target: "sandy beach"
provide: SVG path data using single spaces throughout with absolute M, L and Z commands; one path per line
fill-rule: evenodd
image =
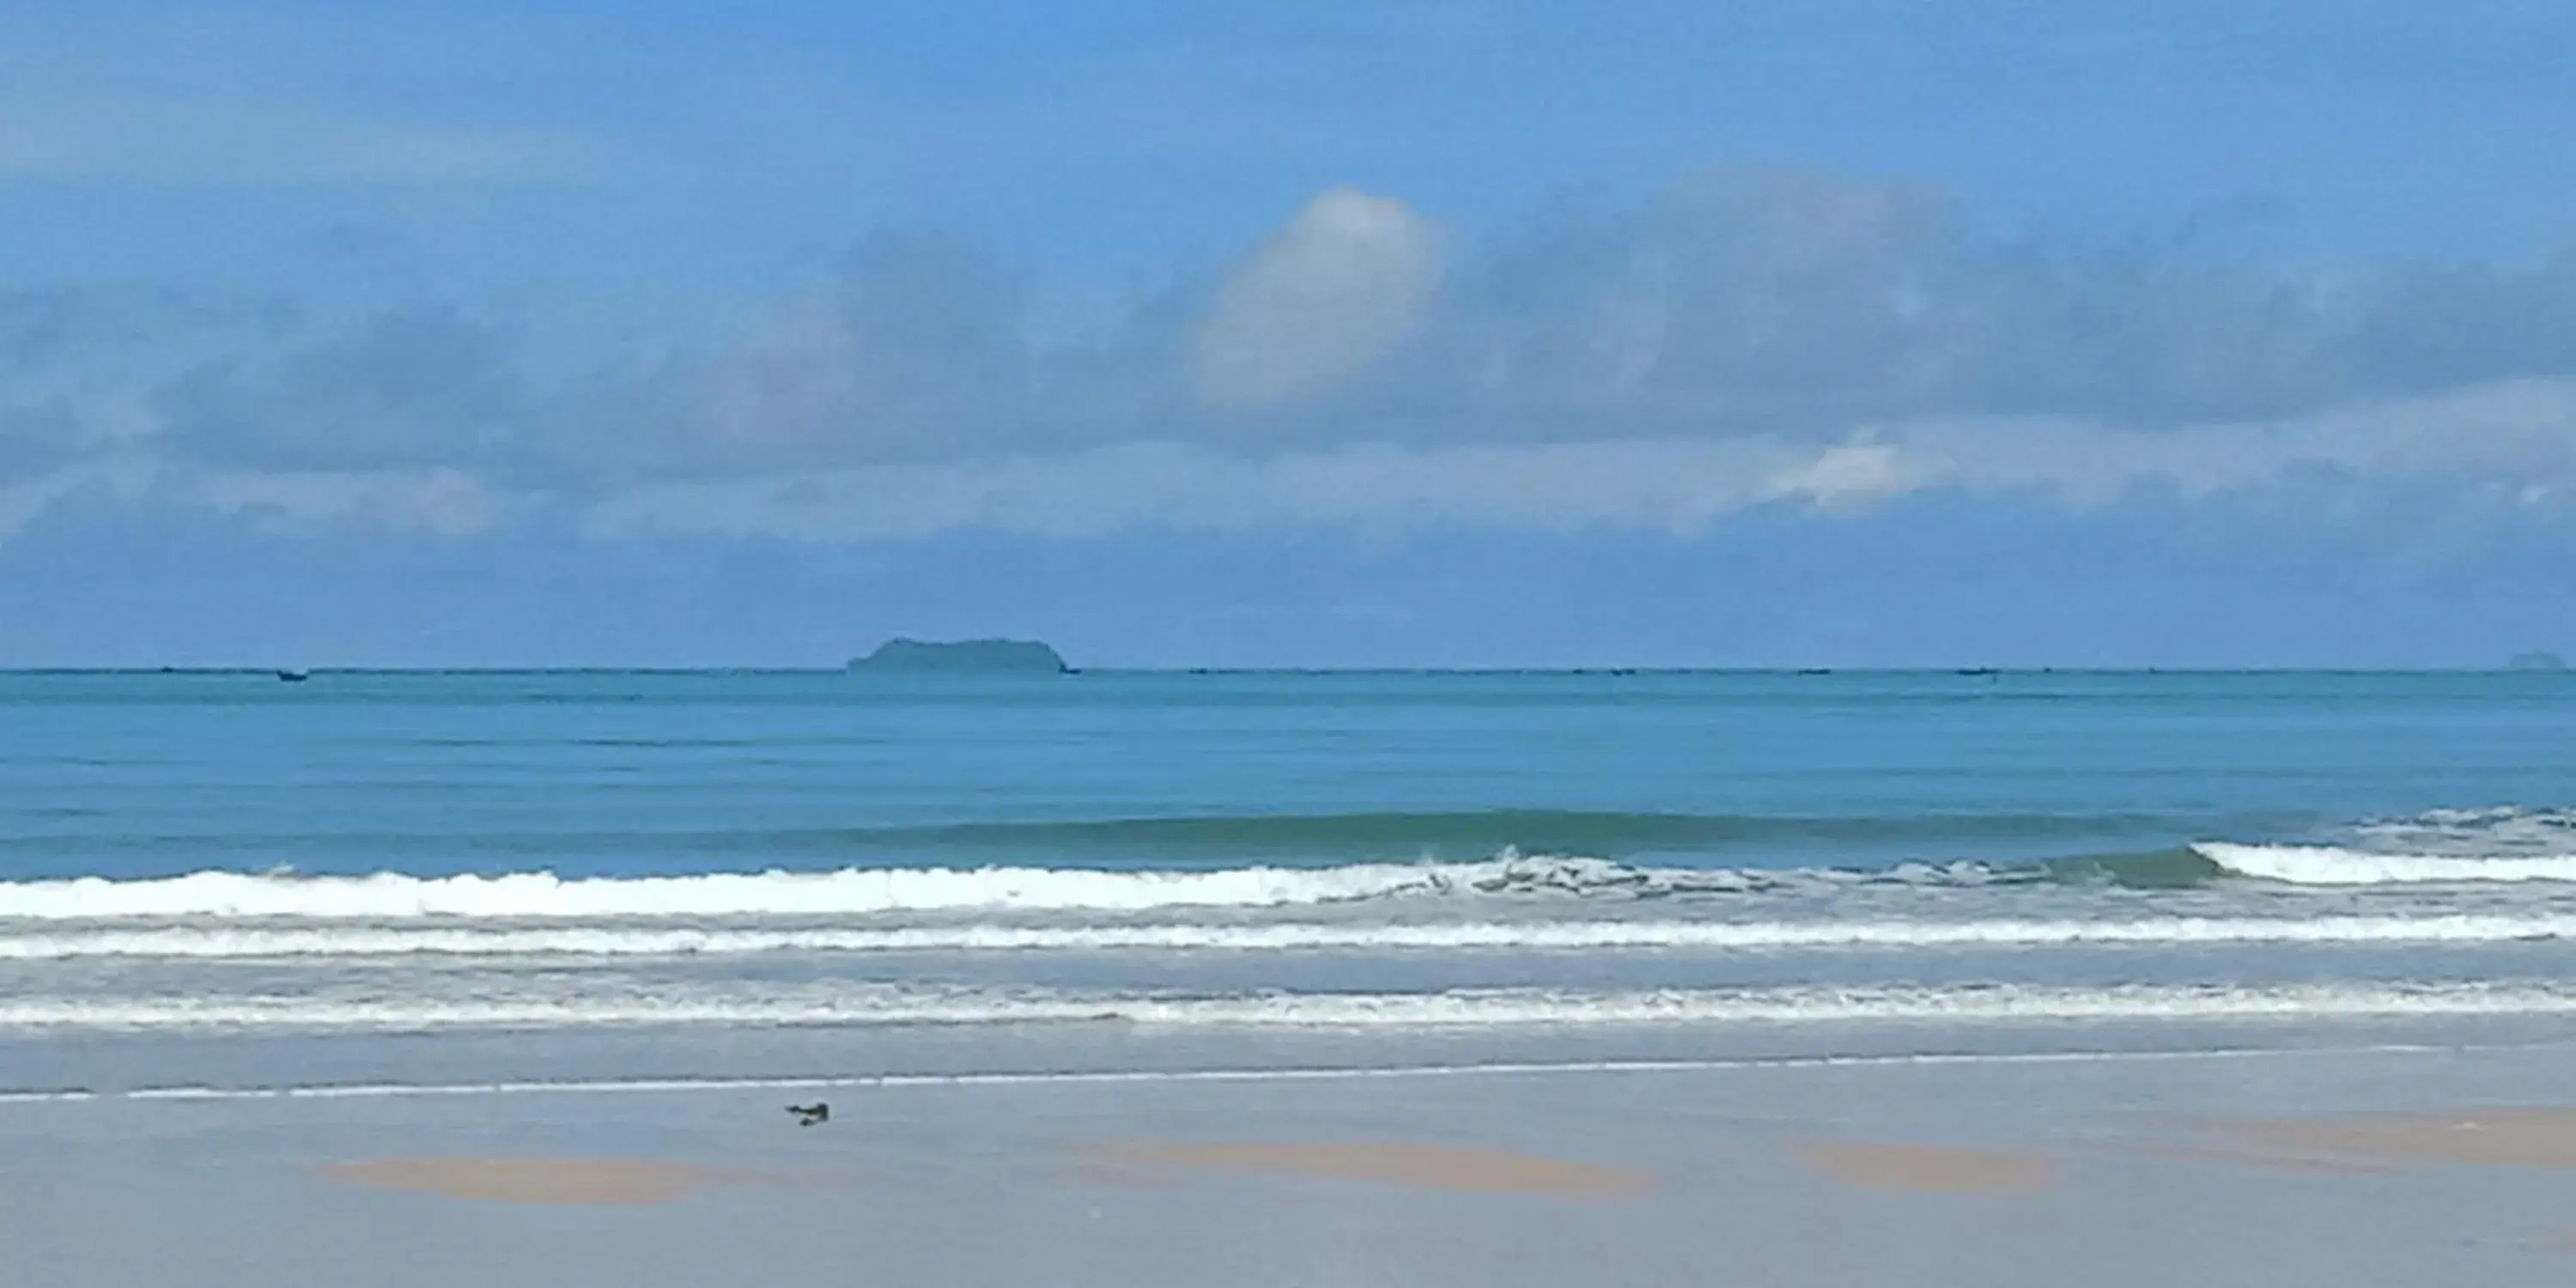
M 22 1100 L 0 1106 L 0 1231 L 9 1285 L 616 1284 L 867 1282 L 918 1284 L 2025 1284 L 2560 1283 L 2576 1270 L 2576 1108 L 2549 1102 L 2565 1047 L 2486 1051 L 2370 1050 L 1647 1068 L 1048 1079 L 934 1080 L 816 1089 L 379 1087 L 331 1094 Z M 800 1129 L 780 1109 L 791 1098 L 829 1097 L 833 1121 Z
M 746 1180 L 742 1173 L 663 1160 L 502 1157 L 414 1157 L 320 1164 L 314 1170 L 322 1179 L 367 1188 L 475 1201 L 585 1206 L 665 1203 L 710 1186 Z

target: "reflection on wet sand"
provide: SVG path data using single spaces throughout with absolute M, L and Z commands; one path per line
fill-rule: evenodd
M 2044 1156 L 2024 1151 L 1853 1141 L 1809 1141 L 1792 1146 L 1791 1158 L 1805 1169 L 1844 1184 L 1861 1188 L 1936 1193 L 1963 1193 L 2037 1190 L 2054 1183 L 2055 1166 Z
M 2269 1165 L 2368 1169 L 2401 1166 L 2467 1165 L 2557 1169 L 2576 1169 L 2576 1110 L 2557 1108 L 2498 1108 L 2427 1113 L 2401 1113 L 2285 1118 L 2215 1120 L 2203 1128 L 2249 1159 Z
M 558 1205 L 645 1205 L 667 1202 L 712 1185 L 733 1183 L 743 1179 L 720 1169 L 660 1160 L 529 1157 L 423 1157 L 382 1159 L 321 1165 L 314 1170 L 326 1179 L 365 1188 L 507 1203 Z
M 1105 1143 L 1088 1150 L 1086 1175 L 1096 1179 L 1130 1169 L 1186 1169 L 1328 1178 L 1460 1192 L 1524 1193 L 1593 1197 L 1611 1196 L 1645 1190 L 1652 1182 L 1641 1172 L 1477 1148 L 1398 1142 L 1302 1143 L 1134 1142 Z

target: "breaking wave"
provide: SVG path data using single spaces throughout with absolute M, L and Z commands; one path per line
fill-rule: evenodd
M 2192 852 L 2224 875 L 2302 886 L 2345 886 L 2511 883 L 2576 883 L 2576 810 L 2508 806 L 2478 809 L 2445 809 L 2357 824 L 2333 840 L 2343 843 L 2249 844 L 2213 841 L 2193 845 Z
M 0 961 L 135 958 L 191 959 L 379 957 L 686 957 L 777 953 L 1703 950 L 1707 951 L 1918 950 L 2092 946 L 2490 944 L 2576 939 L 2576 915 L 2451 914 L 2411 916 L 2212 917 L 2160 916 L 2127 920 L 2079 919 L 1700 921 L 1665 920 L 1181 923 L 1098 925 L 956 925 L 857 927 L 710 928 L 639 925 L 510 927 L 373 925 L 64 929 L 0 937 Z
M 425 877 L 389 872 L 352 876 L 204 871 L 176 877 L 132 880 L 93 878 L 0 882 L 0 919 L 46 921 L 219 918 L 390 921 L 431 918 L 604 919 L 843 916 L 894 913 L 1075 910 L 1133 912 L 1172 907 L 1279 907 L 1402 897 L 1548 895 L 1650 897 L 1690 891 L 1740 892 L 1805 882 L 1979 883 L 1993 876 L 1983 867 L 1910 865 L 1880 873 L 1646 868 L 1600 859 L 1503 855 L 1483 862 L 1131 871 L 1015 867 L 870 869 L 567 879 L 548 872 Z
M 2226 874 L 2288 884 L 2315 886 L 2357 886 L 2399 884 L 2576 882 L 2576 855 L 2442 855 L 2381 853 L 2344 847 L 2316 845 L 2255 845 L 2209 842 L 2192 848 Z
M 2576 854 L 2539 848 L 2576 834 L 2559 813 L 2452 812 L 2354 829 L 2359 844 L 2262 844 L 2212 840 L 2166 849 L 2069 857 L 2032 863 L 1904 863 L 1885 868 L 1653 866 L 1601 858 L 1527 853 L 1507 846 L 1482 861 L 1114 868 L 1077 866 L 885 867 L 580 877 L 545 871 L 419 875 L 389 870 L 359 875 L 209 869 L 181 875 L 137 878 L 75 877 L 0 881 L 0 922 L 235 920 L 401 922 L 419 920 L 660 920 L 1073 911 L 1132 914 L 1183 908 L 1285 908 L 1395 899 L 1568 897 L 1607 900 L 1783 892 L 1824 893 L 1861 886 L 1976 887 L 2040 882 L 2150 889 L 2189 888 L 2232 879 L 2310 886 L 2576 881 Z M 2425 845 L 2416 852 L 2379 848 L 2409 839 Z

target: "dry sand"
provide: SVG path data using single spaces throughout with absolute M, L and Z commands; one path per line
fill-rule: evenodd
M 1185 1169 L 1328 1178 L 1458 1192 L 1521 1193 L 1584 1197 L 1610 1197 L 1649 1189 L 1652 1180 L 1642 1172 L 1490 1150 L 1418 1143 L 1370 1142 L 1330 1143 L 1236 1143 L 1112 1142 L 1087 1149 L 1085 1179 L 1112 1179 L 1131 1169 Z
M 747 1177 L 715 1168 L 661 1160 L 524 1157 L 422 1157 L 382 1159 L 321 1165 L 315 1171 L 328 1179 L 361 1187 L 495 1202 L 562 1205 L 645 1205 L 666 1202 L 714 1185 L 742 1183 Z
M 2039 1190 L 2055 1182 L 2055 1167 L 2046 1157 L 2030 1152 L 1851 1141 L 1812 1141 L 1792 1146 L 1791 1157 L 1802 1167 L 1836 1181 L 1861 1188 L 1936 1193 L 1962 1193 Z

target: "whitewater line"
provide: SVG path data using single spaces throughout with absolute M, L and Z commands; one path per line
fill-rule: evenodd
M 1418 895 L 1540 892 L 1617 894 L 1684 888 L 1752 889 L 1786 874 L 1640 869 L 1599 859 L 1506 855 L 1474 863 L 1378 863 L 1315 868 L 1257 867 L 1188 871 L 1018 867 L 875 869 L 574 878 L 542 871 L 426 877 L 386 871 L 360 876 L 203 871 L 170 877 L 122 880 L 97 877 L 0 882 L 0 921 L 232 918 L 360 920 L 461 919 L 645 919 L 683 917 L 832 916 L 945 911 L 1139 911 L 1170 907 L 1268 907 Z
M 2435 914 L 2418 916 L 2330 915 L 2303 918 L 2167 916 L 2119 920 L 2072 918 L 2045 919 L 1716 921 L 1638 920 L 1214 924 L 1198 923 L 1057 926 L 961 925 L 876 928 L 408 927 L 83 929 L 0 935 L 0 960 L 34 961 L 91 958 L 193 959 L 388 957 L 688 957 L 787 953 L 1182 951 L 1452 951 L 1949 949 L 2236 944 L 2495 944 L 2576 939 L 2576 915 Z
M 1268 993 L 1210 996 L 952 991 L 928 993 L 887 987 L 808 989 L 802 997 L 696 989 L 598 997 L 315 999 L 289 994 L 149 998 L 21 998 L 0 1002 L 0 1032 L 407 1032 L 683 1028 L 846 1028 L 1104 1025 L 1159 1029 L 1340 1030 L 1360 1031 L 1805 1026 L 1840 1023 L 2259 1022 L 2350 1019 L 2576 1015 L 2576 985 L 2453 983 L 2416 985 L 2132 986 L 2094 989 L 2011 986 L 1657 990 L 1594 993 L 1524 989 L 1461 990 L 1436 993 Z
M 2576 882 L 2576 854 L 2536 855 L 2447 856 L 2382 853 L 2319 845 L 2261 845 L 2203 842 L 2190 847 L 2224 871 L 2245 877 L 2296 885 L 2362 886 L 2395 884 Z

